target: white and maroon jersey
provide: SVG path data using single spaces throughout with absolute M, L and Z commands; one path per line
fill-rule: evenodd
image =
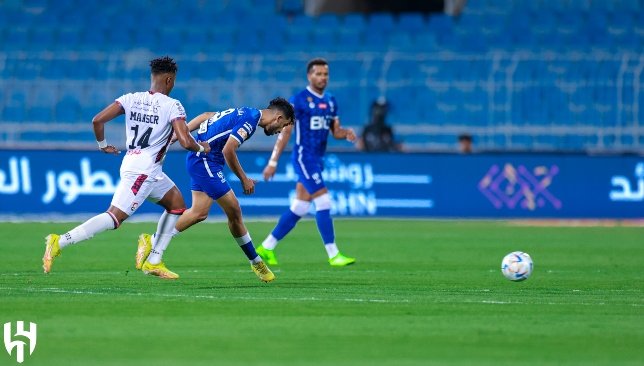
M 123 107 L 125 113 L 126 141 L 127 151 L 121 165 L 121 172 L 142 173 L 153 177 L 160 174 L 163 160 L 168 148 L 173 132 L 172 122 L 178 119 L 186 119 L 185 110 L 179 101 L 161 93 L 148 92 L 127 93 L 115 100 Z

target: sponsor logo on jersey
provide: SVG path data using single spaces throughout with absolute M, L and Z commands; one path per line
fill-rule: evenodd
M 327 109 L 327 107 L 328 107 L 326 103 L 319 103 L 318 106 L 320 109 Z
M 183 107 L 180 102 L 177 101 L 175 104 L 176 104 L 178 112 L 183 115 L 185 115 L 185 111 Z
M 248 135 L 247 131 L 243 128 L 241 128 L 237 130 L 237 134 L 242 137 L 243 140 L 246 140 L 248 136 Z

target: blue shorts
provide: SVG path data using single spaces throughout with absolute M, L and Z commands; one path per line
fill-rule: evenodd
M 193 191 L 198 191 L 206 193 L 212 200 L 217 200 L 231 190 L 223 172 L 223 167 L 219 164 L 205 159 L 194 154 L 188 154 L 186 161 L 186 167 L 191 178 L 191 182 L 190 189 Z
M 322 172 L 323 168 L 321 164 L 317 162 L 293 160 L 293 164 L 296 174 L 298 174 L 298 182 L 302 183 L 305 188 L 309 194 L 313 194 L 321 189 L 326 187 L 323 180 L 322 176 Z

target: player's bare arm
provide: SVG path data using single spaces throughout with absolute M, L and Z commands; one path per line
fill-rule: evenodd
M 331 125 L 331 129 L 334 139 L 345 139 L 353 143 L 356 139 L 355 131 L 351 128 L 343 128 L 340 126 L 340 122 L 339 118 L 335 118 Z
M 222 151 L 227 164 L 231 170 L 240 180 L 242 184 L 244 194 L 248 195 L 254 193 L 254 188 L 256 181 L 247 177 L 238 159 L 236 152 L 240 144 L 235 138 L 229 137 Z
M 182 147 L 188 150 L 196 152 L 202 152 L 206 153 L 210 152 L 210 145 L 206 142 L 197 142 L 190 133 L 184 119 L 175 119 L 172 123 L 175 133 L 177 139 Z
M 92 120 L 93 128 L 99 147 L 104 153 L 108 153 L 117 155 L 121 153 L 115 146 L 107 144 L 105 140 L 105 124 L 120 115 L 124 113 L 123 107 L 117 102 L 113 102 L 96 115 Z
M 216 112 L 205 112 L 192 119 L 187 125 L 189 131 L 191 132 L 198 128 L 205 121 L 212 117 L 215 113 Z
M 270 158 L 266 166 L 263 171 L 263 176 L 266 181 L 270 180 L 275 174 L 278 161 L 282 153 L 287 145 L 291 135 L 292 131 L 293 125 L 289 125 L 284 127 L 278 136 Z
M 201 124 L 202 123 L 214 115 L 214 112 L 205 112 L 194 118 L 187 124 L 189 132 L 191 132 L 198 128 Z M 171 143 L 173 144 L 177 141 L 177 137 L 176 133 L 173 133 L 173 135 L 171 139 Z

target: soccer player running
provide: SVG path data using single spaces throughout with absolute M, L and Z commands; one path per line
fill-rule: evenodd
M 148 199 L 161 205 L 165 210 L 158 222 L 156 235 L 159 239 L 146 262 L 141 268 L 145 273 L 168 279 L 175 279 L 180 276 L 166 268 L 162 260 L 162 255 L 172 237 L 170 232 L 186 207 L 182 194 L 171 179 L 162 170 L 162 163 L 174 132 L 182 147 L 188 150 L 206 153 L 210 151 L 209 144 L 196 142 L 189 132 L 186 123 L 186 115 L 183 107 L 179 101 L 168 96 L 175 84 L 177 66 L 173 59 L 168 56 L 151 60 L 151 85 L 149 91 L 130 93 L 121 96 L 95 116 L 92 121 L 94 131 L 100 150 L 107 154 L 120 155 L 120 150 L 105 141 L 104 130 L 106 123 L 120 115 L 125 114 L 127 151 L 120 166 L 120 181 L 107 211 L 93 217 L 63 235 L 51 234 L 46 237 L 46 247 L 43 259 L 43 268 L 45 273 L 50 273 L 55 258 L 69 245 L 78 243 L 106 230 L 116 229 Z
M 266 135 L 276 134 L 295 120 L 293 106 L 284 98 L 274 98 L 266 109 L 243 108 L 229 109 L 219 112 L 206 112 L 188 122 L 188 129 L 192 131 L 198 128 L 198 140 L 210 144 L 210 153 L 197 152 L 187 153 L 186 166 L 191 178 L 192 207 L 185 212 L 177 222 L 171 234 L 173 236 L 206 219 L 213 202 L 216 201 L 226 215 L 230 232 L 250 262 L 252 269 L 262 282 L 271 282 L 276 277 L 257 254 L 243 220 L 239 201 L 227 182 L 223 170 L 224 165 L 227 164 L 240 181 L 245 195 L 253 195 L 256 181 L 247 177 L 238 159 L 236 150 L 253 135 L 258 127 L 263 128 Z M 137 267 L 143 262 L 150 251 L 153 239 L 147 234 L 140 234 L 137 252 Z
M 278 265 L 274 250 L 278 242 L 282 239 L 293 229 L 300 218 L 308 213 L 311 201 L 315 204 L 317 226 L 327 252 L 330 266 L 343 266 L 351 264 L 356 260 L 340 253 L 336 244 L 333 223 L 330 213 L 331 201 L 322 177 L 323 158 L 326 148 L 329 130 L 335 139 L 345 139 L 352 142 L 356 139 L 355 131 L 341 127 L 337 112 L 338 107 L 335 98 L 325 91 L 329 76 L 329 67 L 327 61 L 319 57 L 310 61 L 307 66 L 307 76 L 309 84 L 306 88 L 290 98 L 290 102 L 294 105 L 296 118 L 295 129 L 295 146 L 292 153 L 292 163 L 298 176 L 296 187 L 296 197 L 291 204 L 290 209 L 282 215 L 273 231 L 255 251 L 270 265 Z M 288 127 L 279 135 L 269 161 L 263 172 L 264 179 L 269 180 L 274 176 L 279 158 L 287 144 L 293 129 Z

